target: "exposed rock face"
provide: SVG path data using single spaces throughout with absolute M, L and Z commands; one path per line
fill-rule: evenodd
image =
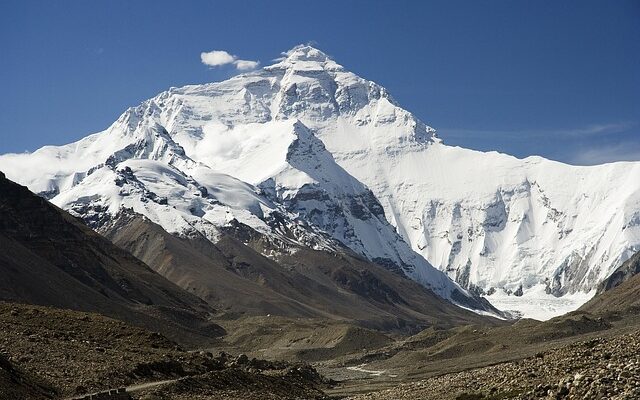
M 606 279 L 598 286 L 598 294 L 599 294 L 617 287 L 640 272 L 640 252 L 638 252 L 620 266 Z
M 638 253 L 624 263 L 606 280 L 600 285 L 598 294 L 580 308 L 584 311 L 606 315 L 636 315 L 640 309 L 640 275 L 637 274 L 640 257 Z

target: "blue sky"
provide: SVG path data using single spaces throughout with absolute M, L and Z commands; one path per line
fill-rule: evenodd
M 259 60 L 263 66 L 296 44 L 312 42 L 353 72 L 384 85 L 401 104 L 437 130 L 446 143 L 482 150 L 496 150 L 522 157 L 534 154 L 570 163 L 589 164 L 618 160 L 640 160 L 640 1 L 470 1 L 168 1 L 5 1 L 0 2 L 0 83 L 4 92 L 0 99 L 0 153 L 32 151 L 46 144 L 64 144 L 105 128 L 127 108 L 172 86 L 221 80 L 238 73 L 232 64 L 211 69 L 201 63 L 200 52 L 223 49 L 245 60 Z

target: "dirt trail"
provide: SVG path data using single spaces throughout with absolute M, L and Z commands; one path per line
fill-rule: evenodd
M 159 386 L 177 381 L 179 379 L 172 379 L 170 380 L 166 380 L 151 382 L 149 382 L 141 384 L 134 385 L 126 387 L 127 392 L 134 392 L 154 387 Z
M 148 382 L 129 386 L 125 387 L 127 393 L 131 393 L 163 385 L 177 381 L 179 379 L 171 379 L 167 380 Z M 112 391 L 110 390 L 115 390 L 118 388 L 112 388 L 103 390 L 95 392 L 79 395 L 67 398 L 64 400 L 72 400 L 89 396 L 98 395 L 96 394 Z

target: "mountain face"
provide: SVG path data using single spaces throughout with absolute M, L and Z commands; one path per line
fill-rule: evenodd
M 608 278 L 601 282 L 596 293 L 599 294 L 611 290 L 640 273 L 640 252 L 638 252 L 628 259 L 613 272 Z
M 601 283 L 597 294 L 579 309 L 596 314 L 603 314 L 614 315 L 618 318 L 628 316 L 637 319 L 638 313 L 640 309 L 640 275 L 637 274 L 640 270 L 640 252 L 638 252 L 617 268 L 613 274 L 607 279 Z
M 103 226 L 100 231 L 115 244 L 130 252 L 169 280 L 208 302 L 227 316 L 252 315 L 265 315 L 350 321 L 362 326 L 388 331 L 415 332 L 427 326 L 452 326 L 481 322 L 487 324 L 499 323 L 498 320 L 481 316 L 455 306 L 414 281 L 361 258 L 340 251 L 313 250 L 305 246 L 290 247 L 290 251 L 274 259 L 263 255 L 269 244 L 261 234 L 237 223 L 223 228 L 219 240 L 214 244 L 203 236 L 184 238 L 169 234 L 160 226 L 141 216 L 125 212 L 120 214 L 108 225 Z M 476 308 L 491 310 L 489 304 L 470 304 Z
M 262 254 L 272 258 L 287 255 L 300 246 L 333 252 L 345 247 L 358 255 L 406 275 L 448 299 L 470 292 L 485 294 L 498 305 L 525 312 L 532 297 L 547 299 L 550 308 L 542 317 L 549 317 L 560 303 L 575 308 L 619 264 L 640 248 L 640 163 L 618 163 L 592 167 L 575 167 L 532 156 L 523 160 L 494 152 L 484 153 L 444 145 L 433 130 L 398 105 L 383 87 L 354 75 L 312 46 L 297 46 L 274 65 L 218 83 L 173 88 L 127 111 L 110 128 L 63 147 L 46 146 L 31 154 L 8 154 L 0 157 L 0 170 L 98 229 L 107 225 L 125 207 L 152 220 L 169 232 L 182 237 L 204 236 L 214 244 L 221 239 L 224 228 L 237 223 L 250 227 L 270 242 Z
M 26 188 L 9 181 L 0 173 L 0 276 L 0 300 L 65 308 L 82 311 L 97 312 L 160 332 L 186 343 L 212 342 L 224 333 L 224 329 L 208 320 L 216 311 L 205 302 L 175 285 L 153 271 L 139 260 L 88 228 L 80 221 L 32 193 Z

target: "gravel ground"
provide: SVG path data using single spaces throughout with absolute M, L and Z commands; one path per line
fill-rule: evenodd
M 517 361 L 445 375 L 412 383 L 402 384 L 394 388 L 378 392 L 352 397 L 351 400 L 374 400 L 391 399 L 395 400 L 416 399 L 456 399 L 461 400 L 486 399 L 640 399 L 640 331 L 629 334 L 578 342 L 561 348 L 539 353 L 532 357 Z

